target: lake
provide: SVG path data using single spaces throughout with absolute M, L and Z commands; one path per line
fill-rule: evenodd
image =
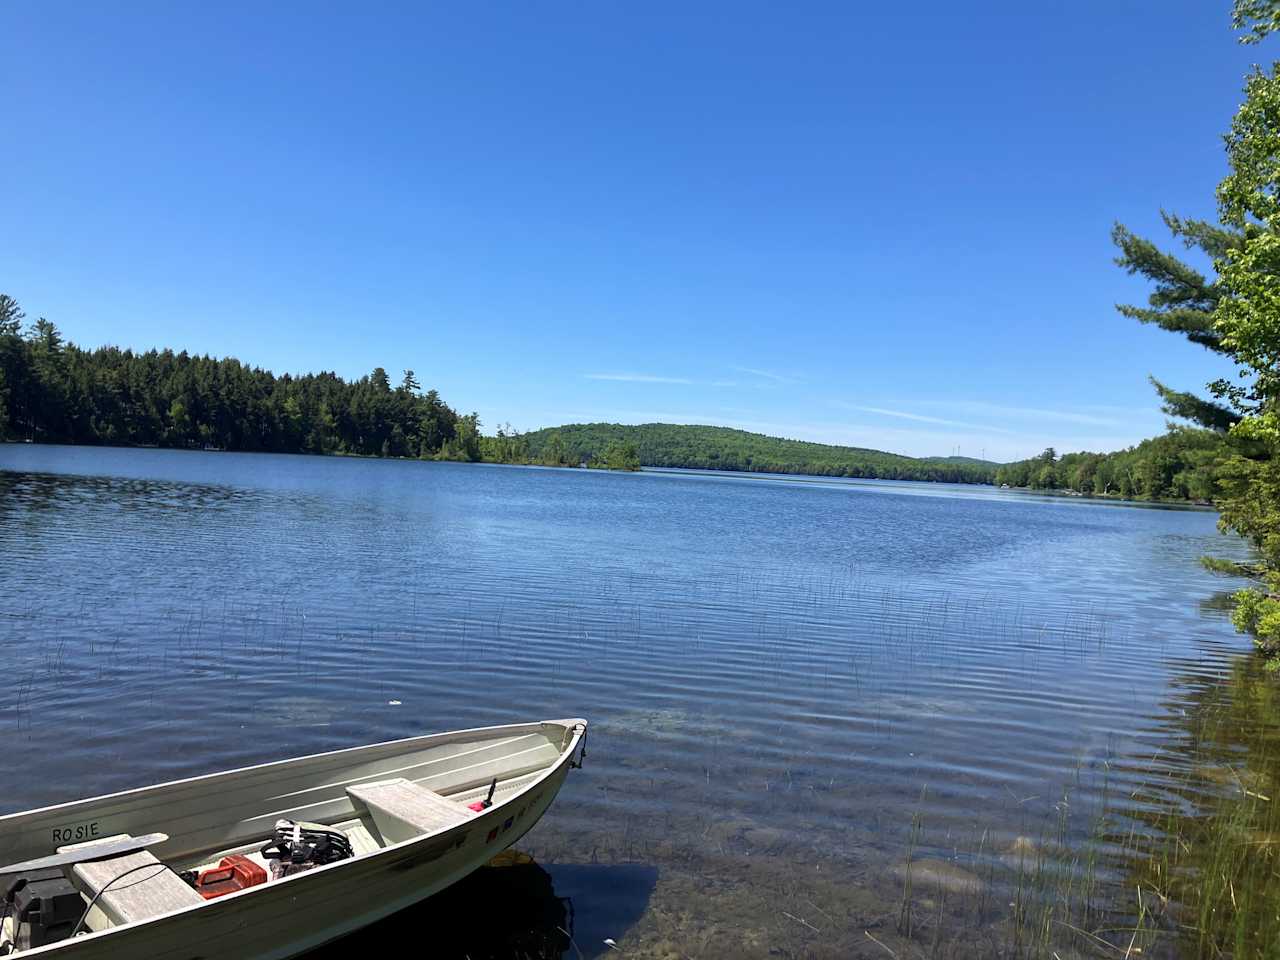
M 1132 902 L 1134 877 L 1161 836 L 1263 786 L 1276 769 L 1250 745 L 1274 742 L 1274 720 L 1253 714 L 1244 743 L 1204 736 L 1204 721 L 1256 666 L 1223 612 L 1222 593 L 1238 586 L 1201 569 L 1202 553 L 1245 557 L 1241 543 L 1216 533 L 1214 512 L 1039 497 L 976 487 L 647 472 L 638 474 L 403 461 L 0 445 L 0 641 L 7 679 L 0 696 L 4 812 L 274 759 L 440 730 L 559 716 L 589 717 L 588 760 L 508 864 L 487 868 L 411 920 L 393 919 L 368 937 L 422 936 L 438 956 L 604 956 L 611 937 L 626 956 L 1091 956 L 1088 936 L 1124 946 L 1137 929 L 1150 955 L 1183 956 L 1190 948 L 1171 920 Z

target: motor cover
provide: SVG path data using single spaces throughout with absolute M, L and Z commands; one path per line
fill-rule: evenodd
M 21 884 L 13 895 L 13 927 L 16 933 L 15 946 L 20 950 L 26 950 L 67 939 L 83 913 L 85 904 L 81 894 L 66 876 L 61 868 L 51 868 L 26 874 L 11 881 L 8 891 Z

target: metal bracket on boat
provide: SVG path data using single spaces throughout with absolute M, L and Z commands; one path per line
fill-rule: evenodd
M 578 759 L 576 761 L 571 757 L 569 763 L 570 769 L 581 769 L 586 758 L 586 732 L 584 724 L 577 724 L 574 729 L 574 733 L 581 733 L 581 739 L 579 743 Z

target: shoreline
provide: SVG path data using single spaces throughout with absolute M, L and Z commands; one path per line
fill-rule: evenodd
M 591 470 L 618 473 L 680 474 L 724 478 L 752 478 L 785 482 L 863 482 L 915 484 L 944 487 L 977 487 L 994 491 L 1067 500 L 1079 500 L 1145 506 L 1157 506 L 1217 512 L 1216 505 L 1182 499 L 1124 497 L 1118 494 L 1094 494 L 1056 489 L 1040 489 L 970 481 L 924 480 L 876 476 L 853 476 L 811 473 L 721 469 L 698 466 L 694 467 L 642 465 L 638 470 L 613 468 L 583 464 L 550 464 L 528 461 L 489 459 L 466 460 L 450 458 L 422 458 L 342 452 L 321 453 L 301 451 L 229 450 L 208 450 L 191 447 L 133 444 L 46 443 L 17 439 L 0 440 L 0 444 L 65 448 L 73 447 L 109 450 L 160 450 L 181 453 L 263 455 L 325 458 L 369 461 L 464 463 L 569 470 Z
M 1072 490 L 1054 489 L 1044 489 L 1022 486 L 1003 485 L 995 488 L 1011 492 L 1066 499 L 1089 500 L 1116 503 L 1129 503 L 1141 505 L 1159 505 L 1179 507 L 1217 512 L 1218 508 L 1213 502 L 1178 498 L 1162 498 L 1126 497 L 1117 493 L 1086 493 Z

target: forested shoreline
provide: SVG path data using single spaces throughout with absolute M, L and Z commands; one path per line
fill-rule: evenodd
M 633 445 L 644 466 L 858 478 L 992 484 L 997 464 L 964 458 L 914 458 L 863 448 L 847 447 L 779 438 L 726 427 L 656 423 L 633 425 L 610 423 L 572 424 L 530 432 L 521 436 L 534 460 L 550 455 L 585 461 L 616 444 Z
M 357 380 L 347 381 L 330 372 L 298 376 L 278 375 L 231 358 L 219 359 L 168 350 L 135 351 L 108 346 L 89 351 L 65 340 L 55 325 L 43 317 L 26 326 L 21 308 L 10 296 L 0 294 L 0 435 L 37 442 L 208 448 L 247 451 L 413 457 L 465 460 L 481 459 L 478 416 L 454 411 L 433 389 L 422 392 L 412 370 L 406 370 L 395 388 L 382 367 Z
M 1038 457 L 1004 465 L 966 458 L 913 458 L 870 449 L 784 439 L 726 427 L 652 423 L 636 425 L 605 423 L 571 424 L 522 433 L 504 425 L 485 437 L 477 413 L 462 414 L 445 402 L 434 388 L 423 391 L 413 370 L 405 370 L 395 386 L 384 367 L 353 381 L 331 372 L 281 376 L 237 360 L 156 349 L 140 352 L 108 346 L 87 350 L 65 340 L 56 325 L 42 317 L 29 323 L 15 299 L 0 293 L 0 438 L 40 442 L 429 459 L 637 470 L 644 466 L 837 477 L 986 484 L 1124 498 L 1211 501 L 1219 494 L 1219 475 L 1231 452 L 1220 431 L 1180 427 L 1129 449 L 1106 454 L 1045 452 Z
M 462 414 L 445 402 L 434 388 L 423 391 L 413 370 L 405 370 L 396 385 L 382 366 L 354 381 L 331 372 L 279 375 L 232 358 L 216 358 L 167 349 L 137 352 L 112 346 L 86 349 L 66 340 L 55 324 L 42 317 L 30 323 L 16 300 L 0 293 L 0 438 L 56 443 L 434 459 L 638 470 L 641 465 L 949 482 L 991 483 L 996 464 L 961 459 L 917 459 L 869 450 L 774 438 L 726 428 L 673 425 L 575 424 L 521 434 L 507 425 L 484 437 L 477 413 Z
M 1231 452 L 1222 435 L 1209 430 L 1177 426 L 1164 435 L 1146 440 L 1132 447 L 1110 453 L 1075 452 L 1059 456 L 1051 447 L 1035 458 L 1003 464 L 995 472 L 995 482 L 1001 486 L 1046 491 L 1059 491 L 1091 496 L 1147 500 L 1175 500 L 1210 503 L 1219 492 L 1219 476 Z

